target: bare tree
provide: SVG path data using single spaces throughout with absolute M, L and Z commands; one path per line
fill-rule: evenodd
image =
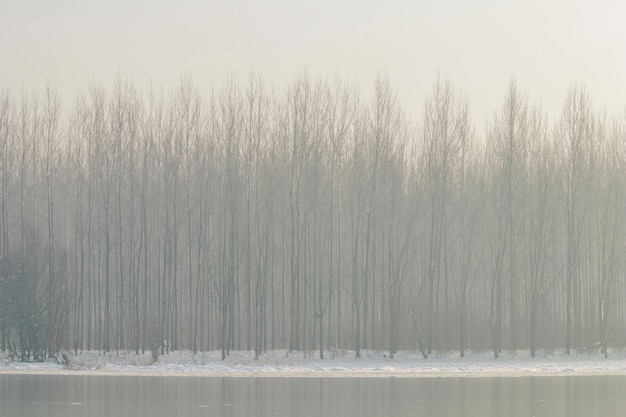
M 600 346 L 605 358 L 608 357 L 608 324 L 612 311 L 612 295 L 616 290 L 617 277 L 620 266 L 619 255 L 624 250 L 623 233 L 624 219 L 622 211 L 624 204 L 624 191 L 620 175 L 624 168 L 623 122 L 609 127 L 607 120 L 602 120 L 598 127 L 599 153 L 598 170 L 596 184 L 596 193 L 598 205 L 594 211 L 597 247 L 599 288 L 598 293 L 598 309 L 600 337 Z
M 65 320 L 67 316 L 67 305 L 62 298 L 63 292 L 66 288 L 66 283 L 62 274 L 57 275 L 57 265 L 55 265 L 56 255 L 55 250 L 56 246 L 55 233 L 54 186 L 53 182 L 56 176 L 57 163 L 60 110 L 60 99 L 55 90 L 47 86 L 43 103 L 43 116 L 42 133 L 45 143 L 45 170 L 47 205 L 48 249 L 47 264 L 48 262 L 47 302 L 46 306 L 48 319 L 46 331 L 47 355 L 56 356 L 60 347 L 61 337 Z
M 503 305 L 505 298 L 505 277 L 508 277 L 509 293 L 508 301 L 510 309 L 509 316 L 509 324 L 511 335 L 511 350 L 517 345 L 516 335 L 517 297 L 517 251 L 515 215 L 518 207 L 516 189 L 519 184 L 520 166 L 525 157 L 525 146 L 527 131 L 527 103 L 520 93 L 515 80 L 511 79 L 500 118 L 496 117 L 488 139 L 492 142 L 488 146 L 493 153 L 491 162 L 494 168 L 492 180 L 494 206 L 496 221 L 493 240 L 491 294 L 489 319 L 494 357 L 498 358 L 502 349 L 502 329 L 505 316 Z
M 560 122 L 556 135 L 563 144 L 565 153 L 563 164 L 566 214 L 567 221 L 566 226 L 567 239 L 565 285 L 566 306 L 565 307 L 566 321 L 565 325 L 566 329 L 565 343 L 566 353 L 570 354 L 572 343 L 572 327 L 582 320 L 575 318 L 579 311 L 575 308 L 580 292 L 580 266 L 582 262 L 581 242 L 586 212 L 584 201 L 584 193 L 588 191 L 588 187 L 592 172 L 593 156 L 592 150 L 595 132 L 595 121 L 592 112 L 590 99 L 585 89 L 578 86 L 572 86 L 569 91 L 564 104 Z M 581 342 L 580 334 L 575 334 L 574 343 Z
M 425 260 L 426 309 L 425 318 L 427 353 L 431 355 L 435 342 L 435 331 L 439 326 L 440 308 L 439 303 L 442 298 L 446 303 L 444 307 L 444 316 L 448 315 L 447 290 L 449 288 L 448 273 L 450 234 L 448 230 L 450 218 L 449 208 L 456 165 L 460 155 L 461 146 L 468 134 L 468 123 L 466 106 L 454 91 L 449 80 L 439 75 L 435 84 L 432 95 L 426 102 L 423 124 L 421 133 L 423 178 L 429 205 L 427 215 L 428 236 Z M 439 292 L 444 291 L 443 297 Z
M 459 320 L 459 352 L 461 357 L 465 356 L 469 289 L 476 284 L 475 258 L 477 255 L 476 244 L 480 205 L 478 203 L 482 193 L 480 189 L 481 174 L 477 150 L 474 149 L 473 136 L 473 128 L 469 119 L 467 100 L 459 104 L 458 117 L 458 132 L 459 142 L 458 154 L 453 167 L 453 184 L 455 197 L 455 217 L 454 222 L 457 232 L 453 239 L 456 243 L 455 258 L 459 261 L 452 266 L 454 278 L 453 291 L 458 310 Z
M 527 138 L 528 156 L 524 168 L 527 183 L 525 208 L 523 217 L 526 240 L 526 263 L 524 284 L 528 323 L 530 353 L 533 358 L 536 353 L 538 343 L 537 339 L 540 315 L 549 292 L 553 289 L 554 277 L 549 268 L 550 258 L 554 259 L 556 255 L 550 237 L 556 234 L 556 214 L 558 210 L 558 206 L 555 200 L 557 180 L 556 171 L 556 149 L 548 136 L 546 117 L 539 108 L 535 108 L 528 114 L 528 134 Z
M 215 120 L 219 143 L 220 161 L 220 193 L 222 200 L 219 210 L 218 225 L 219 240 L 216 267 L 213 278 L 219 300 L 219 305 L 221 317 L 220 346 L 223 361 L 230 350 L 234 334 L 235 290 L 236 280 L 240 267 L 240 255 L 239 234 L 240 222 L 239 209 L 241 179 L 240 178 L 240 158 L 242 134 L 242 99 L 237 85 L 232 78 L 227 84 L 220 97 L 218 114 Z
M 9 255 L 9 188 L 11 173 L 14 168 L 14 159 L 15 152 L 8 148 L 13 140 L 13 113 L 12 102 L 8 90 L 2 89 L 0 92 L 0 187 L 0 260 L 8 259 Z M 7 351 L 8 335 L 8 325 L 5 319 L 0 319 L 0 351 Z M 8 287 L 5 279 L 0 279 L 0 303 L 6 302 L 8 295 Z

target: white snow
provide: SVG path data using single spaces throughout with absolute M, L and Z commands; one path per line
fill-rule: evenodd
M 609 357 L 605 359 L 600 353 L 574 353 L 568 356 L 563 352 L 538 353 L 533 359 L 527 351 L 518 351 L 515 355 L 507 353 L 495 360 L 490 352 L 476 352 L 467 354 L 465 358 L 460 358 L 457 352 L 439 353 L 428 359 L 423 359 L 418 353 L 410 352 L 398 353 L 392 360 L 383 352 L 364 352 L 363 357 L 355 360 L 353 351 L 330 351 L 325 353 L 325 359 L 320 360 L 317 352 L 288 353 L 285 349 L 265 353 L 255 360 L 252 352 L 233 351 L 223 362 L 219 351 L 195 353 L 188 351 L 175 352 L 159 356 L 157 363 L 152 363 L 151 353 L 142 354 L 126 353 L 102 355 L 98 352 L 84 352 L 77 355 L 66 351 L 71 363 L 66 366 L 52 361 L 41 363 L 28 363 L 10 362 L 5 356 L 0 363 L 0 374 L 39 374 L 185 376 L 258 376 L 281 377 L 487 377 L 510 376 L 603 375 L 626 375 L 626 352 L 609 352 Z

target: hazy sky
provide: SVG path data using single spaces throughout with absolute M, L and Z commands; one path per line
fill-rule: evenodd
M 61 93 L 66 106 L 70 106 L 78 90 L 83 92 L 93 79 L 107 86 L 118 72 L 126 73 L 141 87 L 151 82 L 168 87 L 176 84 L 183 74 L 190 74 L 200 89 L 219 87 L 231 72 L 243 80 L 251 68 L 261 69 L 268 80 L 276 86 L 283 86 L 305 67 L 314 75 L 332 76 L 336 73 L 357 80 L 365 94 L 369 93 L 377 72 L 387 71 L 406 111 L 414 118 L 420 118 L 424 100 L 430 92 L 438 71 L 448 75 L 456 86 L 469 96 L 477 128 L 501 105 L 508 81 L 513 74 L 531 101 L 539 101 L 552 117 L 557 117 L 566 91 L 571 82 L 579 81 L 586 85 L 599 109 L 604 105 L 612 113 L 623 111 L 626 101 L 626 7 L 622 1 L 594 1 L 538 0 L 512 2 L 503 0 L 354 1 L 342 0 L 289 1 L 103 0 L 1 0 L 0 5 L 0 86 L 18 90 L 23 87 L 40 89 L 49 79 Z

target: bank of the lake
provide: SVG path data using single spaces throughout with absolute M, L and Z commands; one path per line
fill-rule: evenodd
M 160 355 L 155 362 L 149 352 L 137 355 L 129 352 L 110 353 L 105 355 L 98 352 L 84 352 L 76 355 L 71 352 L 64 352 L 68 362 L 63 364 L 53 361 L 38 363 L 11 362 L 6 357 L 0 365 L 0 374 L 97 375 L 122 376 L 220 376 L 243 377 L 391 377 L 492 377 L 602 375 L 626 376 L 626 354 L 622 352 L 610 352 L 608 359 L 599 353 L 578 352 L 568 356 L 563 352 L 543 352 L 533 358 L 526 352 L 507 353 L 495 360 L 488 352 L 473 352 L 462 358 L 453 352 L 436 354 L 425 360 L 418 353 L 410 352 L 399 353 L 392 359 L 383 352 L 366 352 L 362 358 L 355 358 L 352 351 L 329 351 L 322 360 L 312 352 L 300 352 L 274 351 L 265 353 L 256 360 L 252 352 L 232 352 L 225 360 L 221 360 L 220 352 L 210 352 L 196 353 L 185 351 Z

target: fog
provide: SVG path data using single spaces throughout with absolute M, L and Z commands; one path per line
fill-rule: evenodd
M 203 92 L 220 85 L 233 73 L 245 78 L 251 68 L 262 70 L 270 83 L 279 89 L 305 66 L 315 75 L 332 76 L 337 72 L 354 80 L 368 92 L 378 71 L 387 71 L 408 114 L 418 120 L 431 85 L 439 71 L 446 73 L 472 98 L 472 113 L 479 128 L 499 108 L 501 97 L 510 77 L 514 75 L 532 98 L 540 101 L 551 117 L 557 117 L 569 84 L 576 81 L 585 83 L 600 107 L 623 108 L 626 94 L 626 57 L 626 38 L 621 17 L 626 13 L 622 1 L 587 2 L 558 0 L 518 2 L 478 1 L 469 2 L 455 1 L 428 2 L 322 1 L 312 3 L 272 1 L 207 2 L 188 0 L 86 2 L 77 0 L 43 1 L 6 0 L 0 6 L 0 83 L 11 88 L 41 88 L 50 80 L 70 102 L 94 80 L 110 86 L 119 71 L 143 87 L 151 83 L 173 89 L 181 75 L 190 74 Z
M 25 360 L 38 360 L 63 348 L 142 351 L 199 350 L 254 350 L 258 355 L 269 349 L 318 350 L 321 358 L 329 347 L 354 350 L 358 358 L 362 349 L 386 349 L 392 357 L 398 349 L 419 349 L 425 358 L 438 351 L 492 350 L 496 358 L 505 350 L 531 349 L 595 352 L 626 345 L 621 329 L 626 322 L 624 266 L 626 185 L 621 174 L 626 160 L 626 117 L 598 110 L 584 85 L 571 84 L 557 122 L 550 122 L 540 106 L 533 106 L 514 78 L 504 92 L 500 112 L 490 119 L 484 134 L 477 130 L 469 113 L 469 99 L 442 73 L 434 83 L 418 126 L 405 117 L 391 81 L 382 73 L 373 82 L 373 96 L 363 96 L 358 85 L 338 78 L 331 81 L 313 77 L 305 70 L 281 92 L 271 89 L 258 72 L 240 81 L 232 76 L 212 95 L 202 94 L 190 78 L 182 78 L 177 89 L 140 91 L 129 78 L 119 77 L 110 91 L 93 84 L 63 116 L 61 99 L 53 89 L 15 96 L 5 90 L 0 100 L 1 212 L 0 221 L 2 347 Z
M 414 349 L 427 357 L 439 351 L 491 350 L 494 356 L 519 349 L 594 352 L 626 346 L 626 284 L 624 274 L 626 184 L 622 179 L 626 159 L 624 103 L 625 43 L 618 3 L 532 2 L 522 6 L 485 2 L 470 7 L 446 1 L 436 5 L 320 3 L 303 7 L 277 3 L 217 5 L 115 2 L 105 7 L 66 1 L 54 5 L 5 1 L 0 8 L 0 274 L 0 348 L 21 360 L 41 360 L 63 349 L 156 351 L 221 349 L 223 358 L 233 349 L 262 352 L 272 349 L 323 351 L 331 347 L 356 351 Z

